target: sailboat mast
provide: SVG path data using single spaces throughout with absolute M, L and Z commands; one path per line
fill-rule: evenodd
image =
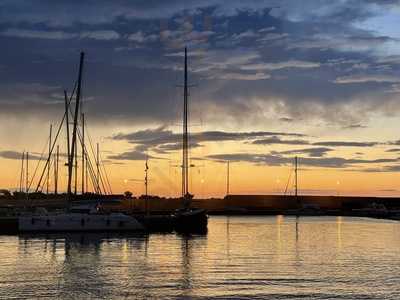
M 47 179 L 46 194 L 50 193 L 49 192 L 50 179 L 51 157 L 52 138 L 52 124 L 50 124 L 49 141 L 49 146 L 48 150 L 49 160 L 47 167 Z
M 295 196 L 297 200 L 298 192 L 298 158 L 296 155 L 295 160 Z
M 29 190 L 29 152 L 26 152 L 26 194 L 28 194 Z
M 231 162 L 227 161 L 227 190 L 226 195 L 229 195 L 230 191 L 230 163 Z
M 182 196 L 185 201 L 185 205 L 187 205 L 189 194 L 189 182 L 188 149 L 189 145 L 188 140 L 189 140 L 188 125 L 188 71 L 187 52 L 187 48 L 185 48 L 184 67 L 184 101 L 183 124 L 183 148 L 182 179 Z
M 24 173 L 24 164 L 25 152 L 22 153 L 21 166 L 20 179 L 19 192 L 22 192 L 23 191 L 23 187 Z
M 87 161 L 88 159 L 89 158 L 85 157 L 86 162 L 85 165 L 85 191 L 88 192 L 89 192 L 89 188 L 88 184 L 89 182 L 88 177 L 89 179 L 88 169 L 88 165 Z
M 79 112 L 80 99 L 81 95 L 82 76 L 83 70 L 84 56 L 84 52 L 81 52 L 80 57 L 79 73 L 78 78 L 77 92 L 76 99 L 75 109 L 74 120 L 73 129 L 72 142 L 71 149 L 68 166 L 68 195 L 72 194 L 71 193 L 72 171 L 72 169 L 74 165 L 74 155 L 76 151 L 76 146 L 77 127 Z
M 54 162 L 54 193 L 57 194 L 58 194 L 58 180 L 59 162 L 59 145 L 57 145 L 57 149 Z
M 99 143 L 97 143 L 97 147 L 96 162 L 97 171 L 96 182 L 97 187 L 96 187 L 98 195 L 99 194 L 101 194 L 100 183 L 100 168 L 99 151 Z
M 82 121 L 82 164 L 82 168 L 81 181 L 82 179 L 81 185 L 81 190 L 83 195 L 85 192 L 85 161 L 86 157 L 85 152 L 85 120 L 84 113 L 82 113 L 81 118 L 82 118 L 81 123 Z
M 148 192 L 148 169 L 149 171 L 148 162 L 148 156 L 146 157 L 145 170 L 145 207 L 146 215 L 149 215 L 149 211 Z
M 65 106 L 66 126 L 67 144 L 67 159 L 68 163 L 66 164 L 69 164 L 70 158 L 70 142 L 69 123 L 69 106 L 67 92 L 68 91 L 64 90 L 64 94 Z M 70 175 L 68 172 L 68 178 Z M 69 171 L 69 167 L 68 170 Z M 70 192 L 69 190 L 68 192 Z
M 78 147 L 76 147 L 75 150 L 75 156 L 74 173 L 74 194 L 77 195 L 78 178 Z

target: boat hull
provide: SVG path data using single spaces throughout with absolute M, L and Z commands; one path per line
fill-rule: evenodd
M 21 232 L 125 232 L 142 231 L 146 228 L 133 217 L 121 214 L 100 215 L 84 214 L 77 213 L 75 214 L 63 214 L 40 216 L 20 216 L 18 219 L 18 231 Z
M 189 209 L 187 210 L 178 211 L 175 215 L 175 231 L 179 233 L 207 233 L 208 220 L 208 216 L 205 209 Z

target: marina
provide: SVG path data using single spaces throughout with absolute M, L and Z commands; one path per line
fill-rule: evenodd
M 42 190 L 46 184 L 46 198 L 49 194 L 50 170 L 53 156 L 54 158 L 54 196 L 57 196 L 58 184 L 59 145 L 55 146 L 65 119 L 67 143 L 67 159 L 68 177 L 67 192 L 60 197 L 65 197 L 65 203 L 59 212 L 48 212 L 45 208 L 34 205 L 29 192 L 35 178 L 29 178 L 29 153 L 23 153 L 21 162 L 20 181 L 20 189 L 19 193 L 25 196 L 25 204 L 18 213 L 11 208 L 10 216 L 0 219 L 0 232 L 7 234 L 21 233 L 66 232 L 143 232 L 160 231 L 169 232 L 173 230 L 183 233 L 207 233 L 207 227 L 208 217 L 205 209 L 192 207 L 191 203 L 193 196 L 189 191 L 189 135 L 188 118 L 189 112 L 188 95 L 188 56 L 187 51 L 185 47 L 184 56 L 184 81 L 183 85 L 184 97 L 183 109 L 182 150 L 182 193 L 181 204 L 179 208 L 161 215 L 149 215 L 147 188 L 148 184 L 148 163 L 146 159 L 145 170 L 145 185 L 146 189 L 145 202 L 145 216 L 136 215 L 125 211 L 116 212 L 104 211 L 101 199 L 103 194 L 107 195 L 111 188 L 109 184 L 107 174 L 103 165 L 104 173 L 100 172 L 100 165 L 99 144 L 97 144 L 96 160 L 92 163 L 85 140 L 85 131 L 84 114 L 79 110 L 82 109 L 81 94 L 85 53 L 81 51 L 80 58 L 78 76 L 73 92 L 69 97 L 64 89 L 65 112 L 54 140 L 52 140 L 52 124 L 50 128 L 50 133 L 48 145 L 48 156 L 38 181 L 35 193 L 37 198 L 44 197 Z M 78 196 L 78 142 L 82 148 L 81 155 L 82 159 L 81 194 Z M 95 193 L 89 194 L 87 188 L 90 179 Z M 70 113 L 73 120 L 72 135 L 70 140 Z M 83 204 L 76 201 L 77 197 L 88 203 Z M 75 108 L 71 107 L 73 95 L 75 98 Z M 52 154 L 54 149 L 58 149 L 56 155 Z M 73 179 L 75 181 L 73 194 L 72 187 Z M 25 180 L 25 189 L 22 188 Z
M 397 24 L 400 19 L 400 0 L 337 1 L 317 0 L 291 1 L 262 0 L 254 1 L 161 1 L 66 1 L 0 0 L 0 195 L 0 299 L 99 299 L 334 300 L 400 300 L 400 134 L 400 33 Z

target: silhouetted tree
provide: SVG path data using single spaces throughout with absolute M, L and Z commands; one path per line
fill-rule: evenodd
M 133 193 L 129 191 L 125 191 L 124 194 L 125 198 L 132 198 L 133 194 Z

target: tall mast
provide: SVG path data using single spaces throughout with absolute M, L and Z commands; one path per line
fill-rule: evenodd
M 25 152 L 22 153 L 21 166 L 20 179 L 19 192 L 22 192 L 23 191 L 23 187 L 24 173 L 24 162 Z
M 66 125 L 67 144 L 67 158 L 68 164 L 67 162 L 68 170 L 68 177 L 69 179 L 71 175 L 70 172 L 69 164 L 70 162 L 70 143 L 69 124 L 69 106 L 67 92 L 68 91 L 64 90 L 65 107 Z M 70 187 L 71 186 L 68 186 L 67 195 L 67 198 L 71 192 Z
M 226 195 L 229 195 L 230 191 L 230 163 L 231 162 L 227 161 L 227 190 Z
M 298 193 L 298 158 L 296 155 L 295 160 L 295 196 L 297 199 Z
M 99 158 L 99 143 L 97 143 L 97 152 L 96 163 L 97 171 L 96 182 L 97 186 L 96 188 L 99 194 L 101 193 L 100 184 L 100 175 Z
M 85 191 L 88 192 L 89 192 L 89 189 L 88 184 L 89 182 L 88 177 L 89 179 L 88 168 L 87 157 L 85 157 L 86 162 L 85 165 Z
M 295 195 L 296 203 L 299 209 L 301 208 L 301 204 L 300 200 L 298 196 L 298 158 L 296 155 L 295 160 Z
M 57 145 L 57 148 L 54 163 L 54 193 L 57 194 L 58 194 L 58 180 L 59 162 L 59 145 Z
M 147 215 L 149 214 L 149 210 L 148 193 L 148 169 L 149 171 L 148 162 L 148 156 L 146 157 L 145 170 L 145 210 Z
M 29 190 L 29 152 L 26 152 L 26 194 L 28 194 Z
M 50 176 L 51 160 L 51 156 L 52 138 L 52 124 L 50 124 L 49 141 L 49 146 L 48 150 L 49 159 L 47 167 L 47 179 L 46 194 L 50 193 L 49 192 Z
M 74 121 L 73 127 L 72 142 L 71 149 L 68 166 L 68 195 L 72 194 L 71 193 L 72 171 L 72 169 L 74 165 L 74 155 L 76 150 L 77 142 L 76 144 L 77 127 L 79 112 L 80 99 L 81 95 L 82 77 L 83 70 L 84 56 L 84 52 L 81 52 L 80 57 L 79 71 L 78 80 L 77 91 L 75 108 Z
M 76 147 L 75 150 L 75 156 L 74 173 L 74 194 L 77 195 L 78 178 L 78 147 Z
M 82 113 L 81 115 L 82 121 L 81 119 L 82 125 L 82 164 L 82 168 L 81 181 L 82 179 L 81 185 L 81 190 L 83 195 L 85 192 L 85 157 L 86 159 L 85 150 L 85 122 L 84 113 Z
M 182 157 L 183 155 L 182 162 L 182 195 L 185 209 L 190 206 L 190 202 L 189 185 L 189 168 L 188 161 L 189 143 L 188 120 L 188 66 L 187 53 L 187 49 L 185 46 L 184 67 L 184 100 L 183 123 L 183 150 Z

